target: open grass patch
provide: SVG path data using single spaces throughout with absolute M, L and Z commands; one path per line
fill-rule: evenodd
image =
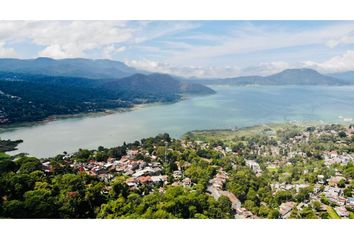
M 331 206 L 327 206 L 327 211 L 329 215 L 330 219 L 341 219 L 340 217 Z

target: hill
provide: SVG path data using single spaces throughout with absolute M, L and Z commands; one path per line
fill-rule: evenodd
M 348 81 L 329 76 L 323 75 L 312 69 L 303 68 L 301 69 L 288 69 L 283 71 L 279 73 L 268 76 L 246 76 L 231 78 L 220 79 L 208 80 L 193 80 L 193 82 L 197 82 L 205 84 L 231 85 L 343 85 L 352 84 Z
M 327 74 L 330 76 L 340 79 L 350 82 L 353 84 L 354 84 L 354 71 L 348 71 L 346 72 L 342 72 Z
M 148 75 L 140 74 L 135 74 L 129 77 L 118 79 L 91 79 L 74 77 L 52 76 L 36 75 L 20 73 L 4 72 L 0 72 L 0 124 L 4 124 L 42 120 L 52 115 L 74 114 L 90 112 L 99 112 L 108 109 L 132 107 L 135 104 L 157 102 L 171 102 L 179 100 L 183 94 L 210 94 L 215 92 L 209 88 L 199 84 L 189 83 L 183 83 L 166 74 L 152 74 Z
M 105 83 L 101 86 L 106 89 L 110 89 L 117 95 L 131 98 L 132 97 L 137 98 L 153 96 L 159 97 L 168 95 L 172 96 L 182 94 L 210 94 L 215 93 L 212 89 L 200 84 L 184 82 L 179 81 L 167 74 L 154 73 L 149 75 L 139 74 L 135 74 L 131 76 L 117 80 Z
M 106 78 L 120 78 L 132 75 L 136 73 L 145 73 L 134 68 L 129 67 L 123 63 L 118 61 L 98 59 L 98 60 L 78 58 L 66 59 L 59 59 L 57 60 L 53 59 L 40 57 L 42 58 L 30 59 L 18 59 L 6 58 L 0 59 L 0 71 L 9 72 L 31 74 L 51 76 L 65 76 L 97 79 Z

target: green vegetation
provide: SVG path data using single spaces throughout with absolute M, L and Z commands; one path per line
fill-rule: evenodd
M 23 155 L 11 157 L 1 152 L 0 171 L 0 216 L 4 218 L 274 218 L 299 218 L 303 219 L 332 218 L 353 218 L 353 207 L 347 198 L 353 198 L 354 183 L 353 178 L 354 168 L 353 127 L 337 125 L 284 125 L 277 124 L 237 130 L 201 131 L 188 133 L 183 139 L 171 139 L 167 133 L 111 148 L 100 147 L 96 150 L 81 149 L 73 154 L 65 154 L 46 159 L 39 159 Z M 15 147 L 18 142 L 2 141 L 5 146 Z
M 5 158 L 8 156 L 3 152 L 6 152 L 16 150 L 16 146 L 24 141 L 20 140 L 13 141 L 9 140 L 4 140 L 0 139 L 0 159 Z
M 7 124 L 42 120 L 50 116 L 97 112 L 101 112 L 107 109 L 129 108 L 136 104 L 158 102 L 172 102 L 180 100 L 183 94 L 210 94 L 215 92 L 213 90 L 203 85 L 190 83 L 183 83 L 166 74 L 152 74 L 148 75 L 138 74 L 119 79 L 114 78 L 104 79 L 99 79 L 83 78 L 67 76 L 52 76 L 7 72 L 0 72 L 0 124 Z
M 2 160 L 10 158 L 11 157 L 7 154 L 0 152 L 0 160 Z
M 92 151 L 81 149 L 69 159 L 63 155 L 59 155 L 53 158 L 40 160 L 36 158 L 24 156 L 17 157 L 15 161 L 8 159 L 0 162 L 0 216 L 4 218 L 233 218 L 230 202 L 228 198 L 222 197 L 217 200 L 206 194 L 204 190 L 208 180 L 214 170 L 205 167 L 206 162 L 200 159 L 193 151 L 177 152 L 176 149 L 181 149 L 180 141 L 170 139 L 169 135 L 165 134 L 152 138 L 142 139 L 141 141 L 109 149 L 101 147 L 96 151 Z M 175 161 L 185 162 L 185 173 L 196 181 L 195 187 L 190 188 L 166 185 L 163 191 L 159 190 L 159 185 L 155 186 L 142 185 L 138 188 L 129 188 L 126 182 L 128 176 L 118 173 L 108 182 L 102 181 L 96 176 L 91 176 L 70 165 L 74 163 L 77 167 L 94 159 L 98 164 L 105 161 L 109 158 L 119 158 L 125 155 L 128 149 L 142 148 L 153 151 L 154 147 L 162 150 L 155 153 L 162 158 L 158 161 L 163 164 L 165 173 L 169 175 L 176 169 Z M 142 155 L 136 155 L 136 161 L 141 158 L 148 162 L 152 160 Z M 165 158 L 165 142 L 169 142 L 170 149 Z M 50 168 L 45 167 L 46 163 L 50 163 Z M 191 162 L 189 166 L 186 162 Z
M 328 214 L 331 219 L 340 219 L 340 218 L 339 216 L 331 206 L 328 206 L 327 209 Z

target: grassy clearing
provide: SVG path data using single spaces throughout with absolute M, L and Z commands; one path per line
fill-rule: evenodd
M 327 211 L 329 215 L 330 219 L 341 219 L 340 217 L 331 206 L 327 206 Z
M 184 138 L 188 137 L 194 140 L 204 141 L 207 142 L 212 140 L 217 142 L 218 140 L 223 141 L 226 145 L 233 142 L 234 137 L 240 137 L 245 136 L 245 137 L 257 135 L 264 135 L 275 134 L 276 130 L 287 128 L 294 128 L 301 129 L 307 126 L 308 124 L 299 123 L 293 124 L 295 123 L 273 123 L 271 124 L 265 124 L 242 128 L 234 130 L 228 129 L 223 129 L 217 130 L 219 129 L 209 130 L 202 130 L 192 131 L 187 133 L 182 137 Z

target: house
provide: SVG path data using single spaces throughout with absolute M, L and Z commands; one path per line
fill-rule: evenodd
M 339 206 L 341 207 L 336 207 L 334 208 L 337 213 L 340 217 L 347 217 L 349 216 L 349 212 L 347 210 L 344 206 Z
M 182 171 L 181 170 L 177 170 L 173 172 L 173 175 L 174 179 L 180 179 L 182 176 Z
M 188 186 L 188 187 L 192 185 L 192 182 L 190 178 L 184 178 L 182 181 L 183 186 Z
M 347 202 L 350 206 L 354 207 L 354 198 L 347 198 Z
M 110 157 L 107 159 L 108 164 L 109 163 L 114 163 L 112 162 L 116 161 L 116 158 Z
M 226 147 L 225 150 L 227 152 L 232 152 L 232 149 L 230 147 Z
M 295 187 L 297 193 L 298 191 L 299 193 L 300 189 L 304 188 L 309 187 L 309 184 L 296 184 Z
M 151 176 L 151 181 L 154 183 L 164 182 L 167 181 L 167 176 L 165 175 L 161 175 L 157 176 Z
M 335 177 L 331 177 L 328 181 L 328 183 L 330 186 L 334 186 L 338 185 L 338 184 L 341 180 L 345 180 L 345 178 L 341 176 L 333 176 Z
M 324 184 L 324 177 L 325 179 L 324 175 L 319 175 L 317 176 L 318 182 L 318 183 L 323 184 Z
M 144 184 L 146 184 L 152 181 L 151 177 L 149 176 L 141 176 L 137 178 L 139 182 L 139 183 Z
M 285 219 L 289 218 L 292 210 L 296 205 L 296 203 L 294 202 L 284 202 L 286 203 L 282 203 L 279 208 L 279 211 L 281 218 Z
M 126 180 L 126 184 L 130 187 L 137 187 L 139 181 L 135 178 L 130 178 Z
M 134 177 L 140 177 L 145 175 L 146 173 L 146 171 L 144 170 L 139 170 L 141 171 L 137 171 L 131 175 Z
M 127 153 L 128 158 L 131 159 L 135 159 L 135 158 L 139 152 L 137 151 L 139 150 L 128 150 Z
M 260 173 L 262 172 L 260 167 L 258 163 L 252 160 L 245 160 L 246 164 L 246 166 L 248 166 L 253 171 L 256 173 Z

